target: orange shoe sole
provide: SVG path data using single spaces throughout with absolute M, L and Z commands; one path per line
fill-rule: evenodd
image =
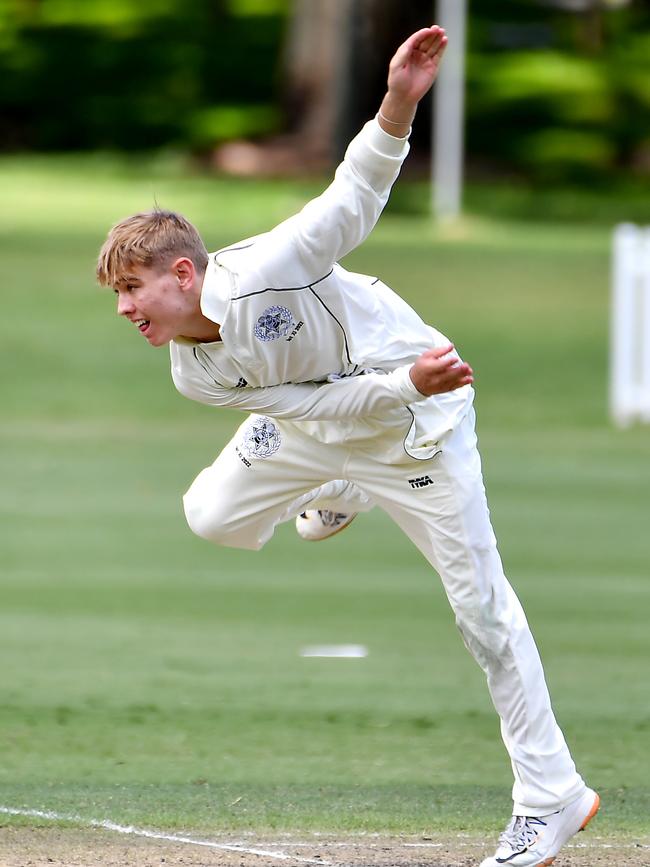
M 600 807 L 600 797 L 597 792 L 594 802 L 591 809 L 589 813 L 585 819 L 579 830 L 581 831 L 585 829 L 591 820 L 596 814 Z
M 577 830 L 583 831 L 598 811 L 600 807 L 600 797 L 597 793 L 591 809 L 580 828 Z M 555 860 L 555 856 L 540 863 L 535 867 L 551 867 Z

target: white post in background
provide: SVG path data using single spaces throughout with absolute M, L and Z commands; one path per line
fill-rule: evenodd
M 435 23 L 445 28 L 449 41 L 433 92 L 434 101 L 432 139 L 432 209 L 436 219 L 452 219 L 460 216 L 462 197 L 463 175 L 463 151 L 465 59 L 467 0 L 437 0 Z
M 614 232 L 610 375 L 610 410 L 613 421 L 620 427 L 627 427 L 635 420 L 650 422 L 650 228 L 642 228 L 629 224 L 620 224 Z

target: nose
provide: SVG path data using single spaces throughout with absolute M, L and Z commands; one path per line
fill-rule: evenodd
M 119 293 L 117 301 L 117 313 L 121 316 L 125 316 L 133 312 L 135 308 L 131 297 L 125 293 Z

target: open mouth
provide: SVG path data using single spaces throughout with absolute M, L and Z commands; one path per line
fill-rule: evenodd
M 145 319 L 134 320 L 134 323 L 141 333 L 145 334 L 150 325 L 150 321 Z

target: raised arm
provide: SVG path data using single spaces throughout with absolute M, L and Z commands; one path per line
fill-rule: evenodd
M 391 135 L 401 138 L 408 136 L 418 103 L 431 88 L 437 76 L 440 63 L 447 44 L 447 38 L 443 29 L 436 25 L 422 29 L 413 34 L 398 48 L 389 65 L 388 84 L 387 92 L 381 104 L 377 119 L 383 130 Z
M 361 243 L 374 227 L 385 205 L 408 151 L 408 134 L 418 103 L 432 86 L 448 40 L 441 27 L 433 26 L 416 32 L 400 46 L 389 64 L 388 87 L 376 119 L 369 121 L 349 145 L 344 160 L 338 168 L 333 182 L 322 195 L 309 202 L 301 212 L 278 226 L 256 245 L 255 256 L 269 285 L 291 276 L 297 281 L 316 280 L 328 273 L 332 265 Z

